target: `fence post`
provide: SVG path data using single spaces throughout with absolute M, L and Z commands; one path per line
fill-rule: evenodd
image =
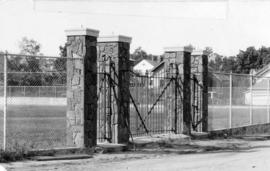
M 6 150 L 7 135 L 5 134 L 7 133 L 6 126 L 7 110 L 7 52 L 4 56 L 4 96 L 3 100 L 4 98 L 3 114 L 3 150 Z
M 114 113 L 114 118 L 116 123 L 114 123 L 114 129 L 113 134 L 114 132 L 113 141 L 115 143 L 129 143 L 130 127 L 130 111 L 129 109 L 130 105 L 129 88 L 130 78 L 130 74 L 129 70 L 130 68 L 129 63 L 130 56 L 129 52 L 130 48 L 131 38 L 125 36 L 119 35 L 117 36 L 106 36 L 98 38 L 98 55 L 102 59 L 98 59 L 99 63 L 106 62 L 105 59 L 111 60 L 115 66 L 112 69 L 111 77 L 114 76 L 113 81 L 112 79 L 112 84 L 117 84 L 111 89 L 116 90 L 111 93 L 115 96 L 111 101 L 115 100 L 116 104 L 112 101 L 112 107 L 118 111 Z
M 54 87 L 55 92 L 54 90 L 55 98 L 57 98 L 57 88 L 58 87 L 54 86 Z
M 95 146 L 97 141 L 97 49 L 96 44 L 99 31 L 86 28 L 82 29 L 78 29 L 66 30 L 67 38 L 67 118 L 67 146 L 73 146 L 82 148 Z
M 267 123 L 270 123 L 270 114 L 269 111 L 270 113 L 270 108 L 269 104 L 270 100 L 270 81 L 268 78 L 267 80 L 267 104 L 266 102 L 267 108 Z
M 191 67 L 191 55 L 192 49 L 189 47 L 166 47 L 165 49 L 164 47 L 165 53 L 165 61 L 166 65 L 165 66 L 171 64 L 169 63 L 174 63 L 178 64 L 179 70 L 179 74 L 183 74 L 183 100 L 182 98 L 183 106 L 182 114 L 183 120 L 183 131 L 182 129 L 183 134 L 191 135 L 191 123 L 192 119 L 191 112 L 191 88 L 190 83 L 191 77 L 190 79 Z
M 250 76 L 250 125 L 252 125 L 253 121 L 253 77 L 252 73 L 248 76 Z
M 179 69 L 177 64 L 175 64 L 175 71 L 174 75 L 175 73 L 174 86 L 174 105 L 175 111 L 173 112 L 175 112 L 174 116 L 175 114 L 174 121 L 174 128 L 175 130 L 174 131 L 176 135 L 178 132 L 178 128 L 177 130 L 178 126 L 178 105 L 177 100 L 178 102 L 177 90 L 178 86 L 177 88 L 178 85 L 177 84 L 179 72 L 178 69 Z
M 197 79 L 202 86 L 202 88 L 196 87 L 199 89 L 197 93 L 195 92 L 197 91 L 191 92 L 195 94 L 194 98 L 197 98 L 197 104 L 200 111 L 196 111 L 201 113 L 198 119 L 202 119 L 202 124 L 200 124 L 199 131 L 207 132 L 208 130 L 208 57 L 209 53 L 205 50 L 196 50 L 192 52 L 191 57 L 191 74 L 194 74 Z M 195 102 L 194 100 L 196 99 L 193 99 L 194 103 Z
M 203 88 L 202 110 L 202 115 L 203 119 L 202 126 L 202 130 L 203 132 L 207 132 L 208 130 L 208 57 L 209 53 L 207 51 L 203 51 L 202 60 L 202 66 L 203 64 L 202 71 L 202 75 L 203 73 L 202 80 Z
M 232 89 L 233 85 L 232 78 L 232 73 L 231 71 L 229 77 L 230 83 L 229 88 L 230 86 L 229 91 L 229 128 L 232 128 Z

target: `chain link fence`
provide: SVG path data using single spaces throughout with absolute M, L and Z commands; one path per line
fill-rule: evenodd
M 18 97 L 66 97 L 66 86 L 62 86 L 60 85 L 58 86 L 8 86 L 6 90 L 7 92 L 7 96 Z M 0 86 L 0 90 L 4 90 L 4 86 Z M 4 91 L 2 91 L 1 93 L 0 91 L 0 95 L 3 96 Z
M 0 54 L 0 146 L 5 149 L 17 147 L 23 147 L 33 149 L 45 149 L 57 147 L 66 147 L 67 133 L 66 135 L 67 121 L 66 117 L 67 103 L 66 90 L 67 82 L 67 58 L 40 56 L 34 56 L 7 54 Z M 216 130 L 258 124 L 269 123 L 270 119 L 270 78 L 259 74 L 255 75 L 222 73 L 209 73 L 208 104 L 209 117 L 208 120 L 209 126 L 209 130 Z M 130 104 L 131 115 L 130 120 L 131 133 L 134 135 L 140 135 L 145 133 L 140 120 L 138 113 L 140 113 L 146 125 L 149 130 L 159 132 L 173 131 L 176 126 L 172 123 L 174 116 L 168 117 L 167 113 L 173 113 L 176 105 L 180 105 L 181 101 L 174 103 L 173 98 L 170 94 L 175 91 L 175 84 L 168 84 L 170 80 L 164 77 L 151 77 L 135 76 L 131 75 L 130 91 L 136 105 Z M 105 117 L 105 108 L 98 113 L 98 127 L 105 131 L 106 127 L 101 122 Z M 104 103 L 107 96 L 104 95 L 98 99 Z M 103 139 L 104 133 L 98 134 L 98 138 Z M 105 83 L 99 82 L 99 84 L 104 84 L 104 88 L 106 87 Z M 69 59 L 68 60 L 78 60 L 80 59 Z M 112 97 L 114 92 L 110 92 Z M 180 93 L 177 97 L 181 97 Z M 181 116 L 177 116 L 179 120 Z
M 4 137 L 4 130 L 5 132 L 4 127 L 4 103 L 5 105 L 4 99 L 5 101 L 4 96 L 4 54 L 1 54 L 0 52 L 0 137 Z M 4 143 L 4 138 L 0 138 L 0 148 L 3 147 Z
M 208 108 L 209 114 L 209 130 L 215 130 L 228 128 L 232 128 L 250 125 L 259 124 L 269 123 L 270 109 L 269 111 L 270 103 L 270 78 L 263 75 L 236 74 L 224 73 L 209 73 L 209 86 L 208 97 L 209 104 Z
M 0 95 L 1 99 L 0 116 L 0 138 L 1 136 L 0 144 L 4 149 L 15 148 L 17 147 L 31 149 L 45 149 L 59 147 L 65 147 L 67 138 L 66 129 L 66 120 L 67 100 L 66 96 L 67 74 L 66 72 L 67 58 L 40 56 L 35 56 L 8 54 L 1 54 L 0 70 Z M 5 83 L 4 76 L 6 76 L 6 81 Z M 68 59 L 72 61 L 77 59 Z M 4 110 L 4 106 L 6 106 L 6 110 Z

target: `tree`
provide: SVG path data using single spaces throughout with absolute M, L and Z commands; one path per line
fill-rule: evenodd
M 243 73 L 247 74 L 249 73 L 251 69 L 257 69 L 261 68 L 262 63 L 261 62 L 261 58 L 258 56 L 260 55 L 257 50 L 253 47 L 249 47 L 244 51 L 241 50 L 237 56 L 236 57 L 236 65 L 237 63 L 236 71 L 234 72 L 239 73 Z
M 230 72 L 234 72 L 236 68 L 237 64 L 236 65 L 236 60 L 234 56 L 230 56 L 232 57 L 227 57 L 223 58 L 222 63 L 221 71 L 229 73 Z
M 213 51 L 212 47 L 206 47 L 205 49 L 206 53 L 207 51 L 210 56 L 213 52 Z
M 209 67 L 210 67 L 215 71 L 221 71 L 222 69 L 222 65 L 223 59 L 221 58 L 224 58 L 220 55 L 216 53 L 214 54 L 215 58 L 210 60 L 209 63 Z
M 270 47 L 268 47 L 268 48 L 263 46 L 258 50 L 260 55 L 259 54 L 260 58 L 261 59 L 259 59 L 262 64 L 261 64 L 262 66 L 260 67 L 263 67 L 268 64 L 270 63 Z
M 40 54 L 41 44 L 36 41 L 32 39 L 28 39 L 27 37 L 23 37 L 21 41 L 19 41 L 20 54 L 31 55 L 43 55 L 41 54 Z
M 146 51 L 145 51 L 140 47 L 136 48 L 135 50 L 131 55 L 131 59 L 136 60 L 134 61 L 138 61 L 144 59 L 148 59 L 148 55 L 147 55 Z
M 42 70 L 40 67 L 40 59 L 35 57 L 36 56 L 9 56 L 7 63 L 8 69 L 9 71 L 13 72 L 17 72 L 19 73 L 9 74 L 8 81 L 8 85 L 15 85 L 34 86 L 38 86 L 42 85 L 42 76 L 44 76 L 39 74 L 36 72 L 41 72 Z M 19 42 L 20 54 L 25 55 L 43 55 L 40 53 L 41 45 L 37 41 L 23 37 L 21 41 Z
M 259 70 L 260 69 L 266 65 L 270 63 L 270 47 L 266 47 L 262 46 L 261 48 L 257 49 L 256 48 L 251 46 L 252 47 L 249 47 L 245 50 L 240 50 L 240 51 L 236 56 L 224 57 L 214 53 L 215 57 L 216 56 L 214 60 L 210 60 L 209 62 L 209 66 L 215 71 L 229 72 L 240 73 L 249 74 L 251 69 Z
M 66 70 L 67 62 L 67 58 L 66 60 L 67 54 L 67 44 L 63 45 L 65 46 L 59 46 L 60 54 L 60 58 L 57 58 L 54 62 L 54 64 L 53 64 L 56 71 L 53 75 L 55 80 L 57 80 L 57 84 L 65 85 L 66 83 L 66 74 L 67 68 Z
M 57 71 L 65 72 L 66 70 L 66 60 L 68 59 L 64 59 L 67 57 L 67 46 L 66 44 L 63 46 L 59 46 L 60 54 L 60 58 L 56 59 L 54 62 L 54 66 Z

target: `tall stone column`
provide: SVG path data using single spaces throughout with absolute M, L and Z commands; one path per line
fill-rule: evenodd
M 191 73 L 196 75 L 200 83 L 203 86 L 202 91 L 202 120 L 203 118 L 202 125 L 202 130 L 203 132 L 207 132 L 208 130 L 208 57 L 209 53 L 206 51 L 201 50 L 197 50 L 192 52 L 191 63 Z
M 178 67 L 178 71 L 183 81 L 182 89 L 183 91 L 183 95 L 181 101 L 178 102 L 183 104 L 182 105 L 182 113 L 176 113 L 180 111 L 179 110 L 175 110 L 175 115 L 176 123 L 176 132 L 180 132 L 177 129 L 177 128 L 181 130 L 184 134 L 188 134 L 188 136 L 191 132 L 191 106 L 190 104 L 191 100 L 190 79 L 190 61 L 192 49 L 189 47 L 166 47 L 165 50 L 165 63 L 168 63 L 164 66 L 172 66 L 171 64 L 175 64 L 175 67 Z M 171 68 L 175 71 L 171 71 L 176 73 L 176 68 L 170 67 Z M 182 124 L 184 125 L 182 127 L 181 124 Z M 166 68 L 168 71 L 168 67 Z M 176 121 L 180 121 L 180 123 L 178 122 Z M 180 126 L 178 127 L 179 124 Z
M 129 101 L 130 103 L 129 94 L 129 88 L 130 78 L 129 74 L 130 64 L 130 56 L 129 52 L 130 48 L 131 38 L 129 37 L 118 35 L 120 36 L 106 36 L 98 38 L 98 53 L 99 61 L 106 59 L 108 60 L 112 67 L 110 73 L 114 86 L 111 94 L 114 94 L 111 103 L 111 107 L 115 110 L 112 117 L 114 118 L 113 122 L 113 129 L 112 134 L 113 132 L 112 142 L 117 143 L 128 143 L 129 139 L 129 129 L 130 123 L 129 118 L 130 120 Z
M 97 137 L 96 133 L 97 121 L 97 53 L 96 44 L 99 31 L 90 29 L 75 29 L 71 30 L 66 30 L 67 38 L 67 106 L 67 146 L 74 146 L 84 148 L 95 146 Z

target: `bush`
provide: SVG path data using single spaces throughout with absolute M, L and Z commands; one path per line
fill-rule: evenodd
M 0 153 L 0 162 L 8 162 L 22 160 L 30 157 L 29 153 L 25 150 L 22 147 L 21 149 L 7 150 L 2 150 L 1 148 Z

